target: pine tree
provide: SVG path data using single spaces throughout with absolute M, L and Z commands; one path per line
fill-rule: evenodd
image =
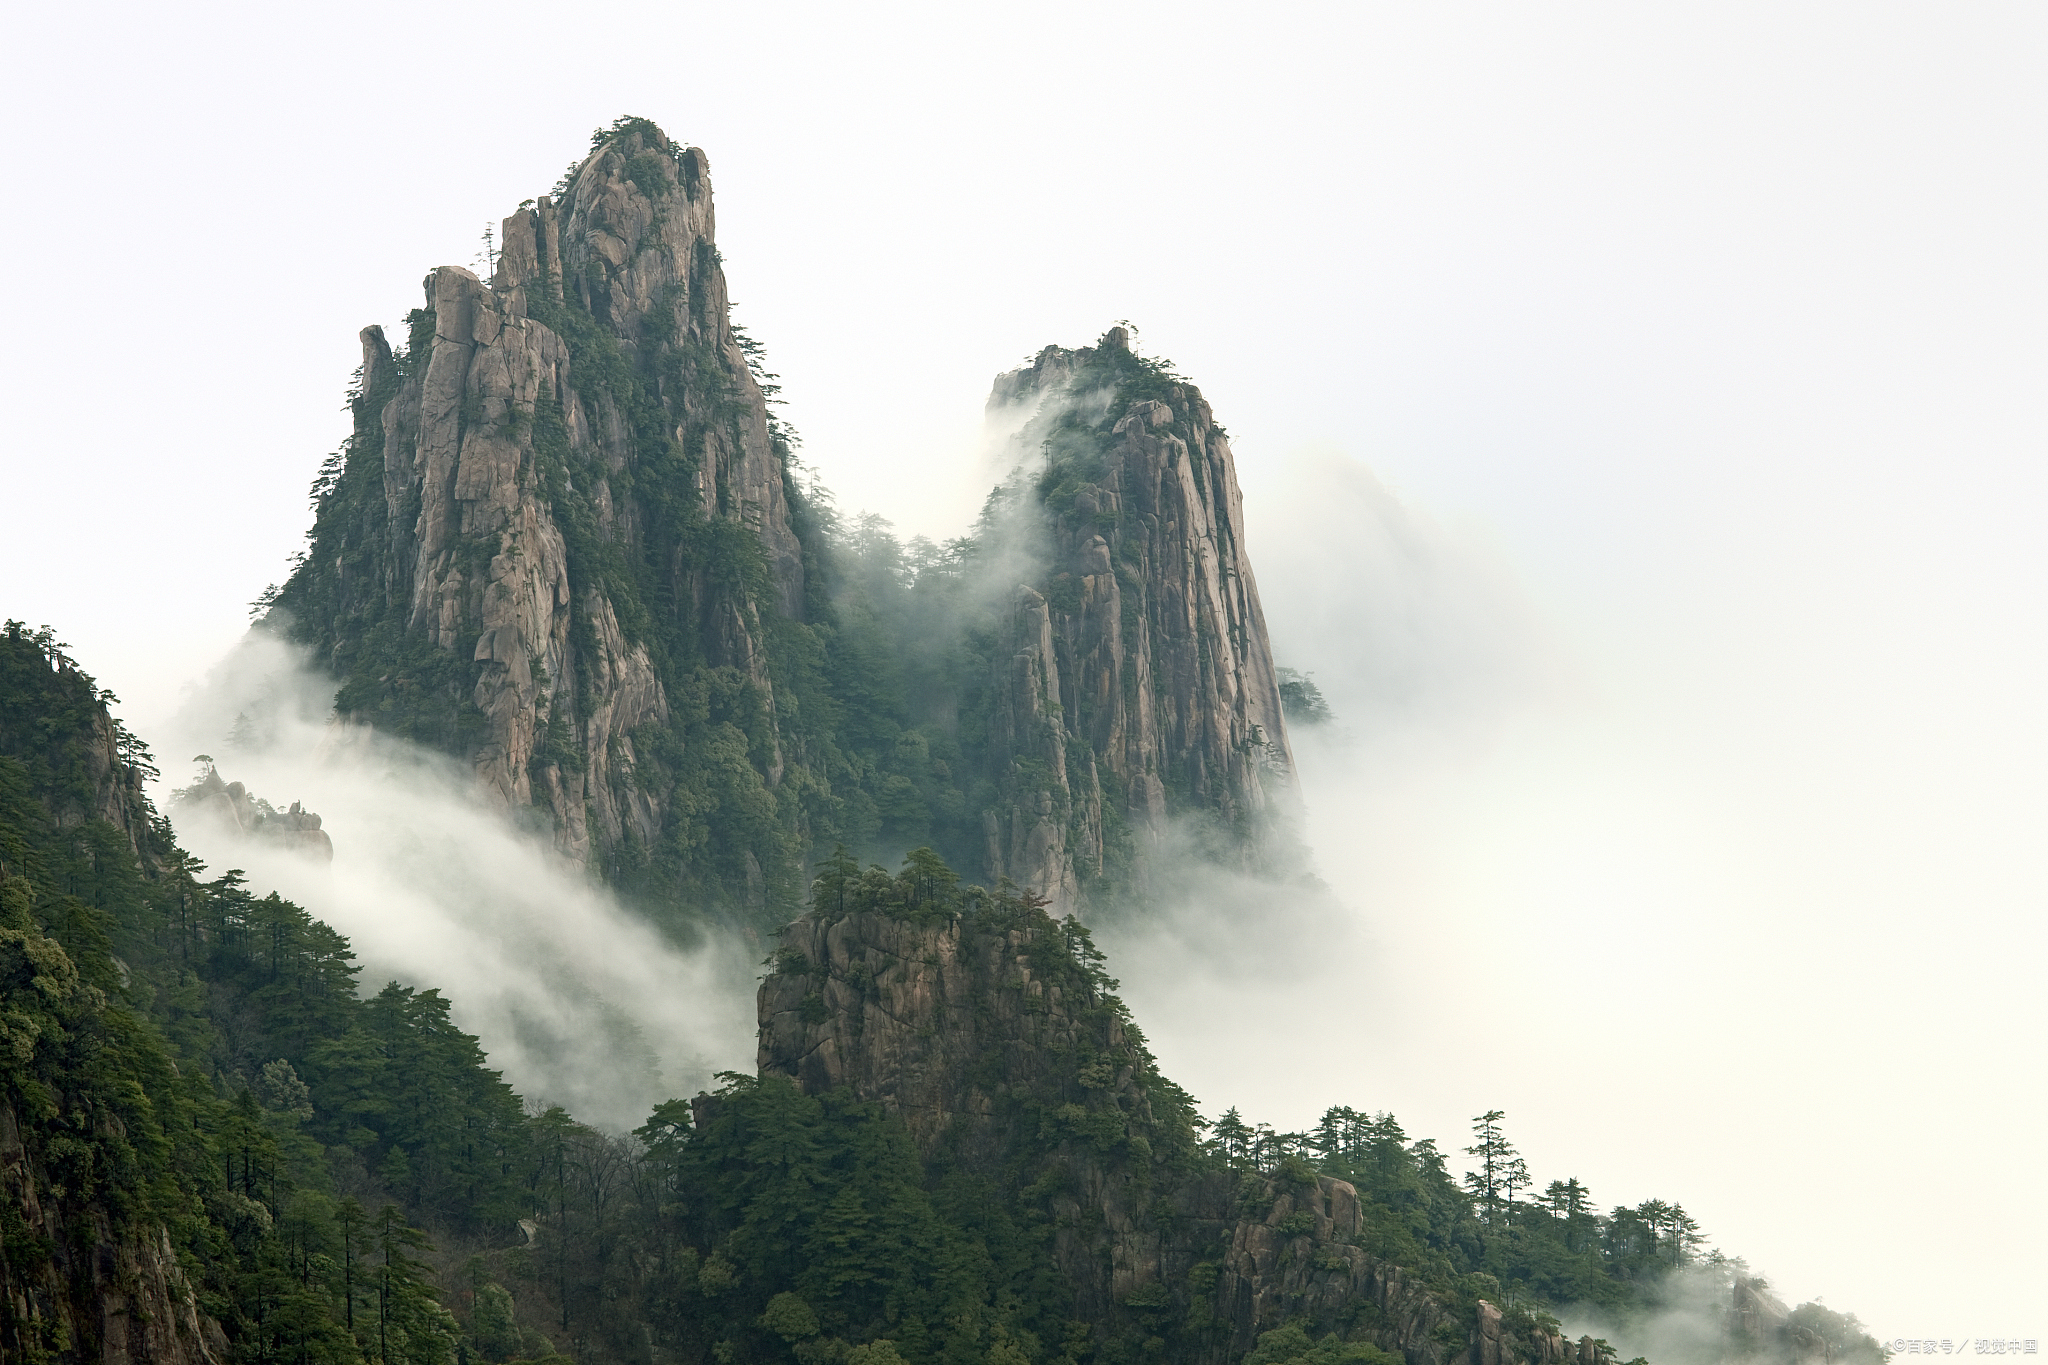
M 1481 1206 L 1482 1217 L 1490 1223 L 1497 1220 L 1505 1205 L 1511 1203 L 1514 1190 L 1529 1184 L 1528 1172 L 1518 1152 L 1505 1138 L 1501 1124 L 1505 1111 L 1491 1110 L 1473 1120 L 1475 1144 L 1464 1149 L 1465 1154 L 1479 1158 L 1480 1168 L 1464 1176 L 1464 1184 Z
M 396 1205 L 385 1205 L 374 1222 L 374 1246 L 381 1259 L 375 1275 L 378 1307 L 376 1347 L 380 1365 L 446 1365 L 452 1356 L 459 1332 L 455 1321 L 440 1304 L 431 1285 L 427 1263 L 411 1253 L 433 1250 L 424 1232 L 410 1225 Z
M 859 865 L 842 843 L 836 846 L 833 856 L 819 865 L 818 874 L 812 885 L 811 907 L 815 911 L 844 916 L 849 912 L 848 898 L 860 875 Z
M 1237 1108 L 1231 1107 L 1213 1127 L 1214 1141 L 1226 1164 L 1233 1168 L 1242 1168 L 1251 1164 L 1251 1130 L 1243 1121 Z
M 1565 1180 L 1554 1180 L 1547 1186 L 1539 1203 L 1557 1217 L 1565 1219 L 1575 1218 L 1591 1209 L 1591 1193 L 1576 1177 Z

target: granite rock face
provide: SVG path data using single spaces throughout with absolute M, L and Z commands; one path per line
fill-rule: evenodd
M 1042 581 L 1017 589 L 999 659 L 990 761 L 1004 798 L 985 818 L 988 877 L 1007 876 L 1066 911 L 1093 880 L 1155 883 L 1170 840 L 1209 861 L 1254 872 L 1272 866 L 1287 846 L 1294 771 L 1267 631 L 1246 546 L 1244 512 L 1230 444 L 1198 389 L 1176 377 L 1147 371 L 1130 353 L 1129 333 L 1115 326 L 1092 349 L 1045 348 L 1028 367 L 998 377 L 988 404 L 993 420 L 1028 412 L 1020 439 L 1025 459 L 1045 461 L 1036 489 L 1047 563 Z M 1135 394 L 1132 374 L 1150 380 Z
M 381 449 L 382 506 L 356 508 L 302 573 L 319 588 L 284 601 L 319 599 L 322 618 L 292 623 L 344 677 L 359 651 L 382 651 L 377 682 L 403 702 L 407 637 L 473 668 L 453 744 L 473 762 L 481 789 L 507 809 L 544 811 L 557 850 L 578 864 L 659 835 L 668 797 L 657 785 L 636 782 L 635 729 L 667 721 L 670 701 L 644 629 L 629 642 L 619 584 L 632 576 L 693 632 L 707 666 L 737 668 L 773 702 L 759 618 L 764 608 L 802 617 L 806 574 L 785 485 L 786 446 L 772 433 L 766 399 L 730 321 L 705 154 L 675 145 L 650 124 L 634 123 L 605 140 L 570 174 L 558 200 L 546 195 L 503 220 L 501 250 L 489 281 L 455 265 L 433 270 L 403 353 L 375 326 L 362 332 L 363 366 L 354 405 L 357 449 Z M 719 522 L 758 544 L 765 583 L 716 582 L 677 542 Z M 656 517 L 630 489 L 669 488 L 686 473 L 693 504 Z M 771 754 L 763 778 L 772 785 L 780 762 Z
M 778 970 L 764 980 L 759 992 L 759 1070 L 789 1075 L 811 1093 L 844 1086 L 900 1115 L 922 1150 L 931 1151 L 942 1139 L 982 1160 L 994 1156 L 1007 1141 L 998 1112 L 1020 1077 L 1035 1076 L 1048 1058 L 1084 1051 L 1129 1059 L 1088 1087 L 1143 1124 L 1151 1118 L 1143 1087 L 1144 1063 L 1124 1037 L 1122 1020 L 1095 991 L 1047 978 L 1034 967 L 1035 932 L 1022 927 L 1002 933 L 968 934 L 960 925 L 918 926 L 875 913 L 831 921 L 808 915 L 783 930 Z
M 1191 860 L 1258 872 L 1284 862 L 1293 773 L 1229 444 L 1198 390 L 1135 356 L 1121 327 L 1090 349 L 1051 349 L 997 382 L 991 410 L 1059 457 L 1038 484 L 1013 487 L 1031 551 L 976 591 L 954 644 L 974 666 L 934 665 L 916 680 L 918 703 L 890 699 L 836 621 L 845 550 L 797 481 L 748 339 L 731 324 L 706 159 L 642 120 L 621 120 L 558 188 L 506 217 L 488 279 L 454 265 L 433 270 L 402 344 L 366 328 L 350 446 L 320 483 L 312 547 L 275 600 L 278 621 L 341 681 L 336 706 L 346 717 L 458 755 L 497 806 L 642 903 L 683 921 L 709 913 L 763 929 L 801 909 L 812 866 L 839 842 L 885 862 L 926 844 L 990 886 L 1009 878 L 1065 913 L 1158 889 L 1163 868 Z

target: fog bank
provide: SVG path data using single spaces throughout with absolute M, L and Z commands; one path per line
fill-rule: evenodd
M 1463 1148 L 1472 1116 L 1500 1107 L 1537 1181 L 1578 1177 L 1603 1208 L 1660 1198 L 1684 1204 L 1714 1244 L 1766 1274 L 1789 1303 L 1819 1297 L 1887 1337 L 2021 1332 L 2043 1261 L 2032 1228 L 2048 1200 L 2003 1178 L 1986 1130 L 2017 1140 L 2041 1123 L 2045 1101 L 2011 1069 L 2047 1021 L 2031 976 L 2045 952 L 2038 832 L 2044 793 L 2026 763 L 2042 752 L 2043 728 L 2018 693 L 2040 670 L 2023 637 L 1970 627 L 1999 600 L 1987 595 L 1962 615 L 1938 595 L 1886 592 L 1908 564 L 1839 571 L 1845 601 L 1815 616 L 1811 582 L 1770 578 L 1760 557 L 1672 556 L 1601 595 L 1561 596 L 1541 565 L 1509 565 L 1483 528 L 1441 525 L 1386 492 L 1359 461 L 1324 453 L 1245 469 L 1253 557 L 1279 663 L 1311 672 L 1334 710 L 1332 725 L 1291 730 L 1324 899 L 1258 885 L 1171 932 L 1104 936 L 1164 1067 L 1213 1113 L 1231 1104 L 1282 1129 L 1306 1128 L 1328 1104 L 1392 1110 L 1412 1135 Z M 1972 1115 L 1965 1139 L 1928 1106 L 1950 1095 Z M 1925 1251 L 1970 1247 L 1965 1273 Z

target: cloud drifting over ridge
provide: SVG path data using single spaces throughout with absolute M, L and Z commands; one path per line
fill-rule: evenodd
M 1387 1083 L 1400 1055 L 1431 1054 L 1440 1019 L 1455 1016 L 1464 947 L 1450 937 L 1416 932 L 1434 913 L 1421 905 L 1427 875 L 1412 856 L 1424 836 L 1417 801 L 1488 752 L 1520 717 L 1566 706 L 1577 687 L 1567 659 L 1507 570 L 1481 549 L 1406 508 L 1360 462 L 1324 450 L 1299 456 L 1248 494 L 1252 558 L 1279 663 L 1309 673 L 1335 711 L 1326 725 L 1290 727 L 1311 862 L 1292 880 L 1204 874 L 1179 894 L 1167 915 L 1114 921 L 1101 931 L 1135 1012 L 1158 1043 L 1165 1067 L 1211 1110 L 1237 1104 L 1251 1117 L 1301 1127 L 1332 1103 L 1394 1109 L 1419 1136 L 1458 1137 L 1467 1101 L 1423 1086 L 1405 1096 Z
M 235 834 L 197 810 L 158 797 L 186 847 L 207 861 L 213 874 L 239 866 L 258 893 L 279 892 L 351 938 L 370 992 L 389 980 L 445 992 L 456 1024 L 479 1037 L 493 1067 L 529 1099 L 562 1104 L 580 1119 L 617 1130 L 637 1126 L 660 1100 L 705 1088 L 714 1070 L 751 1068 L 756 945 L 716 932 L 694 947 L 680 948 L 476 798 L 469 776 L 450 760 L 365 729 L 330 723 L 332 684 L 306 668 L 300 650 L 253 630 L 152 740 L 174 774 L 187 754 L 210 753 L 224 776 L 281 808 L 294 800 L 320 815 L 336 849 L 331 867 Z

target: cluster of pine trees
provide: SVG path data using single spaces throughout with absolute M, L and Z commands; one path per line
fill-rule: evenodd
M 1722 1264 L 1720 1252 L 1703 1252 L 1706 1237 L 1681 1206 L 1657 1199 L 1600 1213 L 1588 1188 L 1576 1178 L 1551 1181 L 1539 1196 L 1520 1198 L 1534 1187 L 1523 1159 L 1505 1136 L 1499 1109 L 1474 1118 L 1470 1172 L 1455 1176 L 1435 1139 L 1410 1140 L 1395 1116 L 1340 1106 L 1327 1109 L 1313 1130 L 1281 1133 L 1264 1124 L 1246 1124 L 1234 1108 L 1217 1121 L 1206 1138 L 1217 1157 L 1235 1169 L 1274 1172 L 1293 1162 L 1354 1184 L 1366 1211 L 1371 1251 L 1400 1265 L 1437 1271 L 1446 1280 L 1480 1272 L 1496 1280 L 1511 1303 L 1590 1306 L 1623 1311 L 1653 1301 L 1655 1288 L 1667 1273 L 1704 1262 Z

